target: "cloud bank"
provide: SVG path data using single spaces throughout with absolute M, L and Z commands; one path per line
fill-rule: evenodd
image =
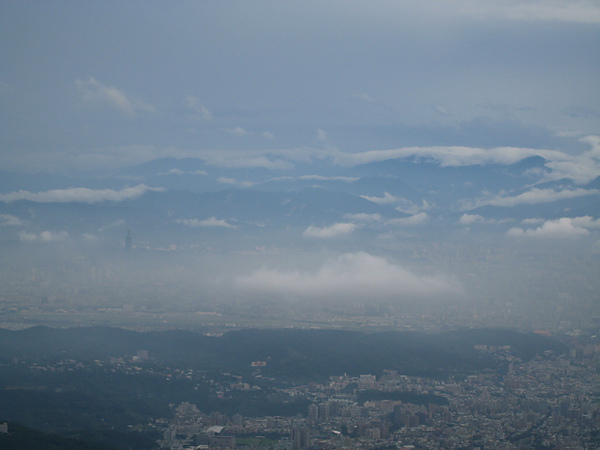
M 58 189 L 35 193 L 22 190 L 6 194 L 0 194 L 0 201 L 8 203 L 22 200 L 43 203 L 67 203 L 72 202 L 87 203 L 91 204 L 106 201 L 116 202 L 133 199 L 139 197 L 149 191 L 161 192 L 166 190 L 163 188 L 154 188 L 141 184 L 136 186 L 125 188 L 121 190 L 103 189 L 97 190 L 79 187 L 81 188 Z
M 287 296 L 316 298 L 329 297 L 361 297 L 366 301 L 383 298 L 396 297 L 400 300 L 406 297 L 437 296 L 459 293 L 463 290 L 457 281 L 444 275 L 432 276 L 421 276 L 379 257 L 363 252 L 343 254 L 336 259 L 327 261 L 314 273 L 294 271 L 287 272 L 262 268 L 245 277 L 237 278 L 237 283 L 241 288 Z

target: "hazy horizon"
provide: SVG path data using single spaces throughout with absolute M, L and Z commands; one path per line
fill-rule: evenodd
M 4 2 L 0 7 L 0 115 L 0 233 L 3 312 L 19 312 L 16 320 L 4 314 L 6 326 L 40 314 L 62 314 L 85 310 L 233 312 L 249 315 L 286 317 L 364 313 L 387 318 L 386 327 L 405 326 L 421 313 L 440 326 L 502 326 L 559 331 L 596 328 L 600 309 L 600 64 L 600 3 L 587 1 L 426 1 L 394 2 L 179 2 L 166 7 L 159 3 Z M 134 245 L 127 252 L 124 239 L 129 231 Z

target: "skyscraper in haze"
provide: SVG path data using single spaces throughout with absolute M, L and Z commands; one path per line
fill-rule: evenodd
M 132 246 L 132 238 L 130 232 L 130 230 L 128 230 L 127 233 L 125 240 L 125 248 L 127 251 L 131 250 Z

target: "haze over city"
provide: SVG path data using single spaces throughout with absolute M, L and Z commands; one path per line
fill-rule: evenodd
M 329 2 L 323 5 L 270 2 L 182 3 L 170 6 L 129 2 L 117 5 L 57 3 L 4 4 L 2 18 L 2 178 L 0 199 L 4 273 L 27 278 L 44 253 L 54 268 L 83 257 L 76 276 L 81 289 L 108 264 L 123 264 L 141 283 L 159 279 L 195 285 L 191 295 L 215 303 L 261 297 L 302 302 L 347 298 L 363 304 L 431 298 L 446 302 L 468 301 L 511 309 L 533 304 L 530 313 L 548 312 L 564 319 L 563 310 L 586 320 L 598 313 L 600 139 L 598 129 L 598 36 L 599 8 L 594 2 L 379 2 Z M 155 260 L 155 273 L 143 270 L 134 256 L 125 262 L 113 251 L 123 248 L 128 229 L 141 261 Z M 147 256 L 168 250 L 179 256 Z M 47 281 L 61 282 L 58 273 Z

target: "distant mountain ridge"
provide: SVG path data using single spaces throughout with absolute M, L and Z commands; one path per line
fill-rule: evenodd
M 484 164 L 445 166 L 431 159 L 399 158 L 363 164 L 348 168 L 313 167 L 314 172 L 300 172 L 311 167 L 281 169 L 218 167 L 196 158 L 161 158 L 100 178 L 77 178 L 46 174 L 2 174 L 0 189 L 4 194 L 21 191 L 40 192 L 56 189 L 69 191 L 74 188 L 111 189 L 115 194 L 106 193 L 107 199 L 119 197 L 118 192 L 128 186 L 142 185 L 167 190 L 163 192 L 147 191 L 134 197 L 88 203 L 75 197 L 68 203 L 21 200 L 0 202 L 0 215 L 11 219 L 29 232 L 56 231 L 78 234 L 102 235 L 110 224 L 121 222 L 121 233 L 130 228 L 158 243 L 159 230 L 164 230 L 183 239 L 193 240 L 194 227 L 203 227 L 203 233 L 217 237 L 215 228 L 241 228 L 246 233 L 258 232 L 258 227 L 276 227 L 280 230 L 332 225 L 341 222 L 354 222 L 353 217 L 378 217 L 382 223 L 424 211 L 433 220 L 421 222 L 422 228 L 430 224 L 456 226 L 458 217 L 465 212 L 496 220 L 536 218 L 550 220 L 569 215 L 600 215 L 600 204 L 596 195 L 584 195 L 533 204 L 517 204 L 513 207 L 479 204 L 485 196 L 516 196 L 533 188 L 551 190 L 597 190 L 598 179 L 587 186 L 576 186 L 571 180 L 556 180 L 539 184 L 540 174 L 547 170 L 545 158 L 532 156 L 512 164 Z M 17 228 L 3 227 L 4 239 L 15 240 Z M 369 229 L 373 223 L 359 223 L 361 229 Z

